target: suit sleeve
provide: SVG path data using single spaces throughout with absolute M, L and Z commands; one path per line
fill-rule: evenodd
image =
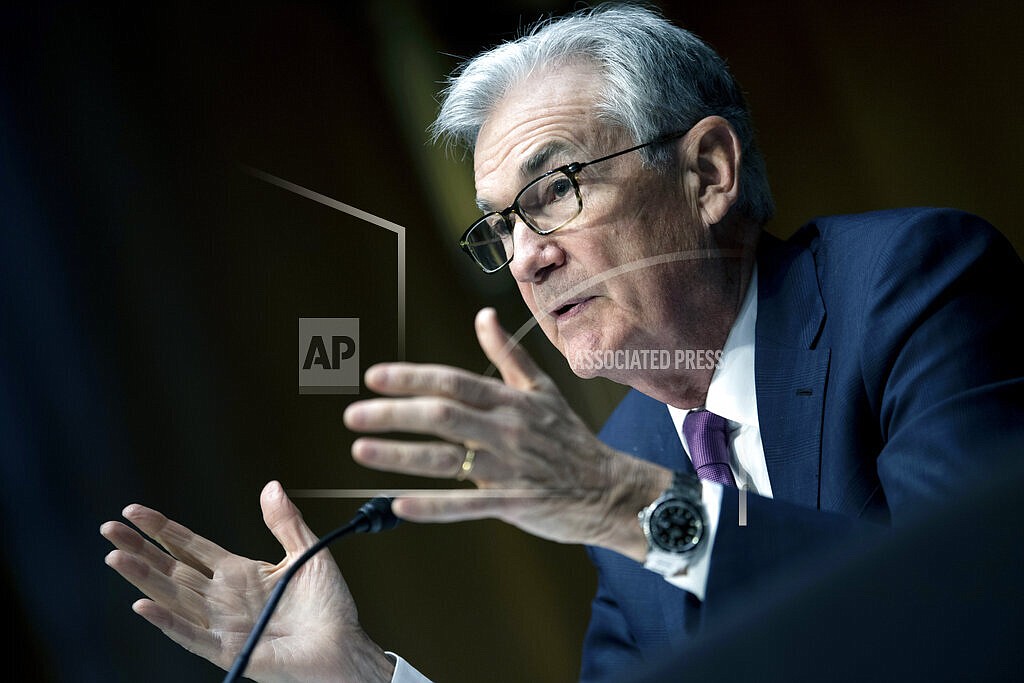
M 1021 262 L 1012 246 L 987 223 L 970 214 L 936 210 L 900 226 L 876 262 L 863 317 L 865 343 L 861 349 L 864 384 L 884 444 L 877 458 L 878 475 L 895 525 L 922 503 L 939 502 L 996 475 L 1021 455 L 1024 444 L 1024 404 L 1021 385 L 1024 369 L 1018 326 L 1024 316 L 1020 294 L 1024 281 Z

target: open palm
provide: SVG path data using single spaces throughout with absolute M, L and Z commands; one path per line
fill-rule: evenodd
M 110 521 L 101 526 L 101 534 L 117 547 L 106 558 L 107 563 L 148 597 L 134 602 L 133 609 L 185 648 L 227 670 L 232 665 L 276 584 L 292 562 L 317 540 L 277 481 L 269 483 L 260 496 L 265 523 L 287 554 L 279 563 L 272 564 L 235 555 L 150 508 L 135 504 L 124 509 L 124 517 L 161 545 L 162 549 L 122 522 Z M 319 552 L 296 573 L 250 659 L 245 676 L 258 681 L 389 680 L 389 663 L 381 649 L 371 642 L 359 626 L 356 607 L 338 567 L 328 551 Z

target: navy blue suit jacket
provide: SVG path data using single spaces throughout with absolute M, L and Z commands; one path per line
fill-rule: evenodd
M 754 376 L 761 434 L 774 500 L 748 495 L 747 526 L 737 525 L 737 491 L 727 488 L 703 604 L 634 561 L 602 548 L 587 548 L 600 576 L 584 647 L 581 677 L 584 681 L 609 680 L 693 637 L 727 604 L 731 591 L 802 556 L 829 553 L 829 544 L 858 531 L 913 518 L 916 509 L 955 497 L 969 480 L 998 475 L 998 462 L 1024 452 L 1024 358 L 1011 325 L 1023 319 L 1024 268 L 1012 245 L 983 220 L 956 210 L 910 209 L 816 219 L 785 242 L 764 234 L 758 249 L 758 301 Z M 632 390 L 611 416 L 599 436 L 611 446 L 676 470 L 686 459 L 665 405 Z

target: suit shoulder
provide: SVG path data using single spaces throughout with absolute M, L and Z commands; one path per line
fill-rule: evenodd
M 994 258 L 1004 268 L 1015 269 L 1020 260 L 1015 248 L 995 227 L 978 215 L 955 209 L 927 207 L 913 207 L 815 218 L 797 232 L 815 254 L 815 259 L 823 273 L 853 272 L 865 276 L 874 271 L 879 264 L 900 263 L 912 268 L 928 264 L 933 266 L 943 262 Z
M 879 210 L 861 213 L 816 217 L 801 229 L 812 229 L 823 243 L 837 242 L 850 243 L 860 242 L 881 245 L 917 240 L 950 239 L 957 241 L 968 239 L 1005 243 L 1005 238 L 997 229 L 980 216 L 957 209 L 933 207 L 911 207 L 907 208 Z

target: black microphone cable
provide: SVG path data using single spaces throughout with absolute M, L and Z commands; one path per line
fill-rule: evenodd
M 361 506 L 351 521 L 325 535 L 303 553 L 286 571 L 275 587 L 241 651 L 222 683 L 231 683 L 240 679 L 243 674 L 257 642 L 269 621 L 288 584 L 295 574 L 307 561 L 332 542 L 351 533 L 374 533 L 394 528 L 400 521 L 391 510 L 392 499 L 387 497 L 375 497 Z

